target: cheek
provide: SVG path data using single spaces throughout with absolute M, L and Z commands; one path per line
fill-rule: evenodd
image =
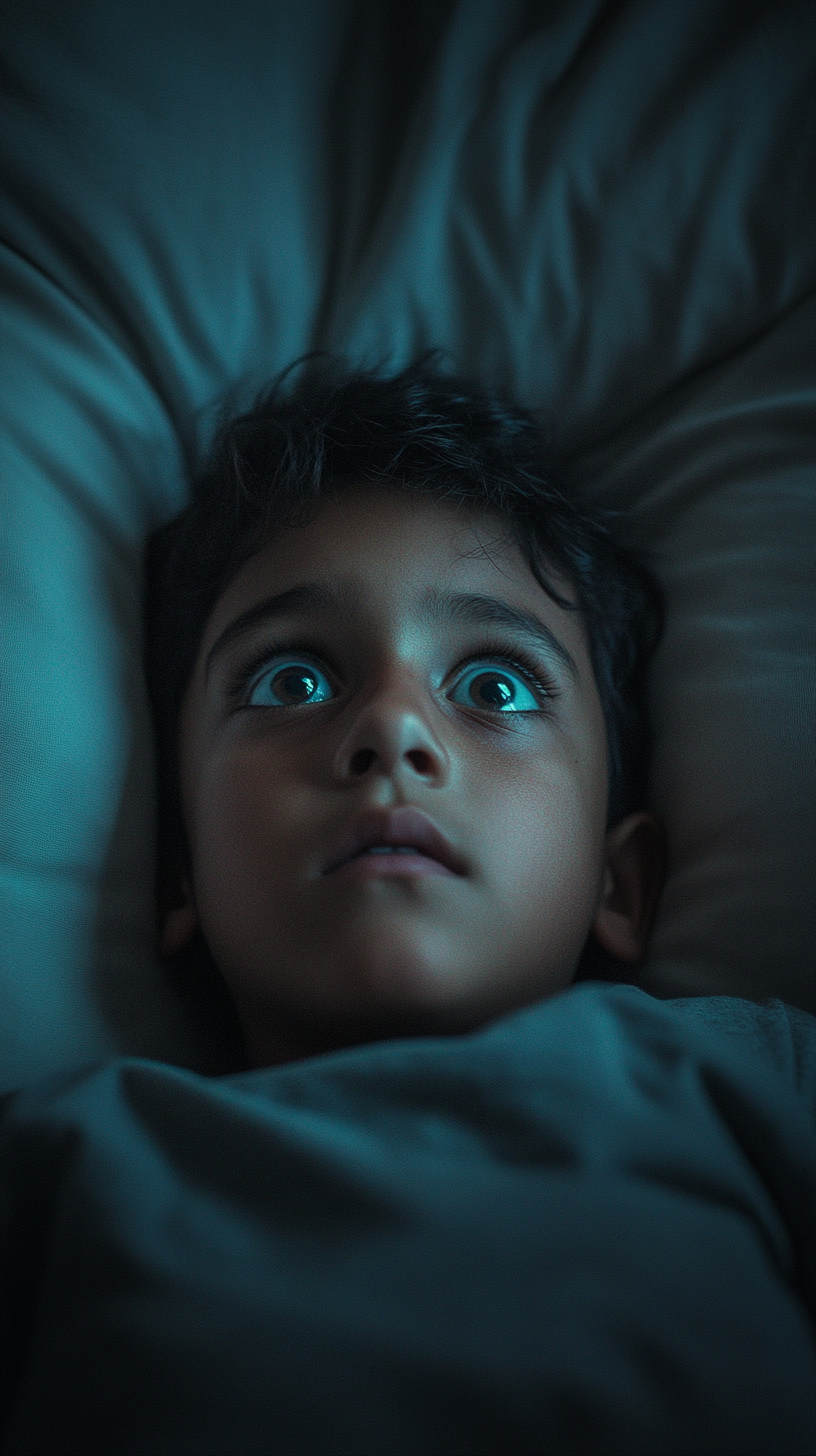
M 296 900 L 298 870 L 303 864 L 301 838 L 309 819 L 301 790 L 279 762 L 269 763 L 269 755 L 249 747 L 209 762 L 197 783 L 191 842 L 196 903 L 203 933 L 215 960 L 230 984 L 242 986 L 253 982 L 257 968 L 267 966 L 270 946 L 279 944 L 281 929 Z
M 503 793 L 495 797 L 490 818 L 494 825 L 491 854 L 494 869 L 510 902 L 522 912 L 525 905 L 551 923 L 563 920 L 582 928 L 595 909 L 603 862 L 603 822 L 593 798 L 572 772 L 554 769 L 538 780 L 505 787 Z
M 247 897 L 259 893 L 274 893 L 275 868 L 285 862 L 277 850 L 282 838 L 290 838 L 293 815 L 285 813 L 285 795 L 281 793 L 281 774 L 272 770 L 249 751 L 212 760 L 200 776 L 196 788 L 190 835 L 194 876 L 200 911 L 208 904 L 229 914 L 230 908 L 246 904 Z

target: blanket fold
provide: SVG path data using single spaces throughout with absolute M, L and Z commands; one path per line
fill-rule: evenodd
M 518 1452 L 803 1456 L 814 1447 L 816 1396 L 813 1331 L 816 1153 L 816 1019 L 773 1002 L 760 1005 L 726 998 L 661 1003 L 632 987 L 585 984 L 470 1036 L 377 1044 L 273 1069 L 213 1079 L 130 1058 L 50 1081 L 11 1099 L 0 1144 L 8 1401 L 4 1450 L 8 1456 L 234 1456 Z

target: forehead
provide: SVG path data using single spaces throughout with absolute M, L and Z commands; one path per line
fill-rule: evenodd
M 269 543 L 240 569 L 217 602 L 205 629 L 200 651 L 205 658 L 226 627 L 241 613 L 270 596 L 316 580 L 333 588 L 337 607 L 347 615 L 363 617 L 374 614 L 392 629 L 434 616 L 429 606 L 444 590 L 491 595 L 523 611 L 533 612 L 556 631 L 568 652 L 586 655 L 586 641 L 579 613 L 559 607 L 538 584 L 514 539 L 508 521 L 389 485 L 351 485 L 323 501 L 309 525 L 281 528 Z M 555 573 L 550 573 L 554 585 L 570 602 L 575 598 L 570 585 Z

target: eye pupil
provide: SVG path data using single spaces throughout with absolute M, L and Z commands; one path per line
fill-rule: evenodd
M 315 678 L 307 671 L 286 669 L 273 679 L 273 686 L 276 693 L 288 696 L 290 701 L 299 702 L 306 700 L 314 694 L 317 686 Z
M 506 679 L 499 677 L 495 674 L 485 674 L 477 679 L 474 685 L 483 701 L 492 707 L 502 707 L 511 702 L 515 695 L 513 688 Z

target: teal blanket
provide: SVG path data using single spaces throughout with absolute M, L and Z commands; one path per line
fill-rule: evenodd
M 782 1005 L 722 998 L 660 1002 L 631 987 L 586 984 L 467 1037 L 378 1044 L 275 1069 L 210 1079 L 147 1060 L 121 1060 L 18 1093 L 6 1106 L 1 1147 L 7 1456 L 219 1456 L 582 1453 L 804 1456 L 814 1448 L 814 1182 L 816 1178 L 816 1019 Z

